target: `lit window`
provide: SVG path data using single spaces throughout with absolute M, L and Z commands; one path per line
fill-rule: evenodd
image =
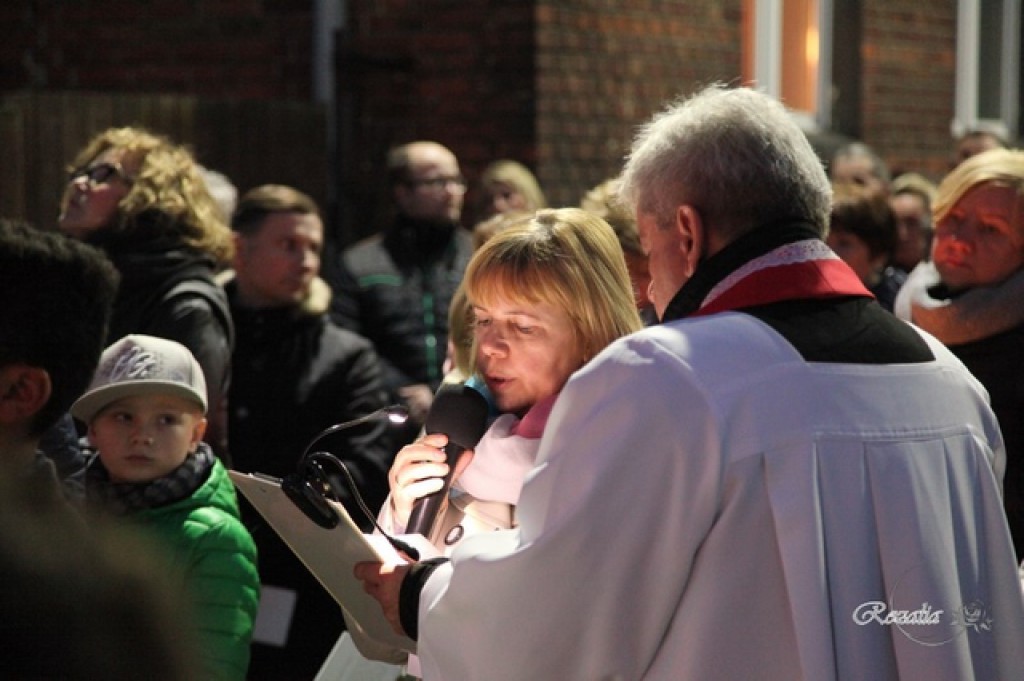
M 751 83 L 781 100 L 807 129 L 820 129 L 829 127 L 830 113 L 828 95 L 830 87 L 831 0 L 743 0 L 742 76 L 745 83 Z
M 967 130 L 983 128 L 999 132 L 1005 137 L 1017 128 L 1019 105 L 1018 64 L 1020 45 L 1020 0 L 960 0 L 958 6 L 955 117 L 951 128 L 955 137 Z

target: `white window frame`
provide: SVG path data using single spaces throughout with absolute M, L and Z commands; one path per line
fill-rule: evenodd
M 979 85 L 978 72 L 982 37 L 980 33 L 982 0 L 959 0 L 957 22 L 956 82 L 954 116 L 951 126 L 951 132 L 955 139 L 968 130 L 982 129 L 991 130 L 1006 139 L 1016 138 L 1019 112 L 1018 104 L 1021 0 L 1003 0 L 1002 42 L 1000 96 L 1000 114 L 998 119 L 984 119 L 979 116 Z
M 755 9 L 754 24 L 754 79 L 759 89 L 776 98 L 782 98 L 782 51 L 783 29 L 782 21 L 784 0 L 754 0 Z M 817 0 L 819 36 L 818 57 L 818 68 L 816 79 L 815 111 L 810 113 L 790 109 L 790 114 L 806 132 L 817 132 L 828 129 L 831 125 L 832 67 L 832 0 Z

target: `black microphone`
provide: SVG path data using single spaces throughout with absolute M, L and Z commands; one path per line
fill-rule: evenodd
M 449 472 L 444 478 L 442 489 L 419 499 L 414 502 L 406 530 L 407 534 L 420 534 L 429 538 L 432 527 L 449 491 L 456 463 L 465 450 L 474 449 L 486 430 L 489 407 L 487 401 L 479 391 L 462 384 L 444 385 L 435 396 L 425 422 L 426 434 L 439 433 L 447 434 L 448 440 L 445 450 Z

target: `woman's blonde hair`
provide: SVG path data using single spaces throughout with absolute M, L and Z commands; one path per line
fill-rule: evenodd
M 220 264 L 229 264 L 233 251 L 231 233 L 206 185 L 201 168 L 187 148 L 173 143 L 167 138 L 136 127 L 108 128 L 94 137 L 75 157 L 71 170 L 84 167 L 99 155 L 110 149 L 122 150 L 126 166 L 137 167 L 137 171 L 126 178 L 130 183 L 130 190 L 119 202 L 117 221 L 112 228 L 128 231 L 134 227 L 136 218 L 143 213 L 154 214 L 159 217 L 162 227 L 173 227 L 190 247 L 210 255 Z M 64 202 L 68 200 L 70 192 L 65 192 Z
M 527 200 L 525 210 L 534 211 L 547 207 L 547 201 L 536 178 L 528 168 L 520 163 L 513 160 L 498 160 L 486 167 L 481 176 L 481 184 L 486 187 L 499 182 L 507 184 L 516 189 Z
M 449 310 L 449 339 L 452 346 L 453 379 L 464 380 L 473 373 L 474 357 L 472 319 L 472 310 L 465 292 L 464 282 L 461 282 L 453 296 Z M 507 228 L 520 223 L 532 216 L 532 212 L 520 211 L 511 211 L 494 215 L 474 225 L 471 231 L 473 247 L 475 252 L 495 235 Z
M 570 318 L 577 347 L 565 349 L 576 353 L 582 365 L 615 339 L 640 329 L 642 325 L 637 312 L 622 250 L 613 230 L 605 221 L 581 209 L 563 208 L 542 210 L 493 236 L 475 253 L 468 266 L 463 281 L 466 294 L 471 303 L 485 306 L 500 297 L 532 304 L 542 302 L 564 310 Z
M 938 223 L 967 192 L 980 184 L 991 183 L 1012 189 L 1019 198 L 1024 196 L 1024 151 L 1011 150 L 999 148 L 986 151 L 971 157 L 960 164 L 943 179 L 938 188 L 933 206 L 933 222 Z

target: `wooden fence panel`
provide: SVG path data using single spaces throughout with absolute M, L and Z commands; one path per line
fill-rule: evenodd
M 54 228 L 68 164 L 92 136 L 111 126 L 141 126 L 191 147 L 198 161 L 227 175 L 242 192 L 261 183 L 289 184 L 312 196 L 329 215 L 327 113 L 322 105 L 304 102 L 209 99 L 178 95 L 110 94 L 74 92 L 28 92 L 0 95 L 0 146 L 6 158 L 0 166 L 0 216 L 26 219 L 42 228 Z

